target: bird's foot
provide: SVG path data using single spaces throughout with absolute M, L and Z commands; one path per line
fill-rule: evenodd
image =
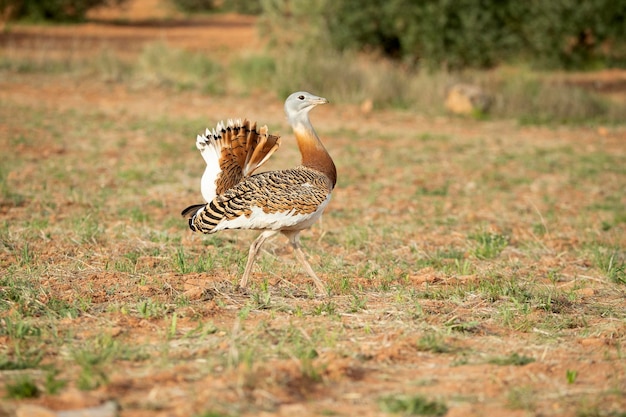
M 246 287 L 242 287 L 241 285 L 237 284 L 235 287 L 235 292 L 239 293 L 243 295 L 250 295 L 249 289 Z

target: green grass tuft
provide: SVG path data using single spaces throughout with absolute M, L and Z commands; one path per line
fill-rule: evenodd
M 7 383 L 5 387 L 7 393 L 6 396 L 12 399 L 17 399 L 34 398 L 40 396 L 40 391 L 32 379 L 28 376 L 23 376 L 18 378 L 13 382 Z
M 417 345 L 418 350 L 422 351 L 426 351 L 434 353 L 447 353 L 455 351 L 455 348 L 445 342 L 441 336 L 434 333 L 427 333 L 418 340 Z
M 413 396 L 397 395 L 390 395 L 380 398 L 378 401 L 379 406 L 384 412 L 415 416 L 442 416 L 446 414 L 448 410 L 447 406 L 443 402 L 429 400 L 422 396 L 418 395 Z
M 77 385 L 80 390 L 92 390 L 108 383 L 111 370 L 107 367 L 111 365 L 110 364 L 121 351 L 119 343 L 108 335 L 102 335 L 96 339 L 91 340 L 89 344 L 77 349 L 73 350 L 72 355 L 73 360 L 78 364 L 81 369 L 77 379 Z
M 479 259 L 492 259 L 498 256 L 509 243 L 509 239 L 507 236 L 488 232 L 481 232 L 468 235 L 470 239 L 476 241 L 476 245 L 471 252 Z
M 609 280 L 617 284 L 626 284 L 626 260 L 623 254 L 620 250 L 601 247 L 595 247 L 593 250 L 594 265 L 602 271 Z
M 515 366 L 523 366 L 527 364 L 531 363 L 535 361 L 535 359 L 531 357 L 520 355 L 516 352 L 507 356 L 497 357 L 492 358 L 488 360 L 488 364 L 489 363 L 502 366 L 506 366 L 510 365 Z

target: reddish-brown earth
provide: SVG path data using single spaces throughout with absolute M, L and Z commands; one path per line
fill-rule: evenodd
M 89 314 L 57 320 L 56 328 L 72 330 L 75 341 L 90 340 L 102 333 L 129 344 L 156 346 L 148 360 L 127 361 L 110 369 L 111 379 L 97 389 L 81 391 L 72 382 L 58 394 L 28 400 L 4 400 L 0 415 L 9 415 L 27 403 L 57 410 L 90 407 L 114 399 L 123 417 L 202 415 L 203 410 L 218 410 L 226 415 L 291 416 L 327 415 L 360 416 L 386 415 L 376 401 L 386 394 L 418 394 L 447 403 L 449 416 L 625 416 L 626 364 L 623 351 L 626 334 L 624 287 L 606 286 L 601 276 L 591 270 L 576 294 L 584 305 L 611 306 L 617 315 L 585 317 L 584 327 L 573 303 L 562 301 L 571 318 L 571 328 L 554 338 L 539 328 L 518 330 L 491 319 L 472 326 L 468 333 L 451 332 L 441 340 L 450 352 L 435 352 L 419 347 L 421 338 L 432 328 L 440 329 L 493 308 L 483 297 L 461 302 L 424 298 L 419 300 L 421 312 L 399 310 L 393 293 L 377 292 L 369 278 L 350 277 L 355 288 L 361 283 L 368 308 L 348 313 L 351 295 L 334 296 L 342 314 L 297 316 L 298 307 L 307 312 L 325 301 L 310 299 L 292 288 L 307 283 L 306 275 L 296 274 L 290 282 L 268 273 L 269 286 L 286 286 L 288 296 L 272 295 L 279 307 L 253 309 L 243 321 L 241 311 L 251 298 L 232 289 L 234 268 L 211 274 L 163 272 L 144 283 L 116 271 L 100 267 L 112 253 L 126 253 L 136 242 L 117 242 L 102 249 L 78 246 L 70 247 L 46 240 L 33 244 L 38 250 L 38 261 L 51 265 L 41 276 L 41 304 L 50 295 L 71 302 L 88 294 L 93 307 Z M 3 47 L 10 46 L 13 54 L 33 54 L 45 47 L 63 54 L 69 44 L 76 53 L 88 55 L 104 44 L 129 57 L 151 41 L 164 40 L 169 44 L 227 58 L 238 51 L 260 47 L 253 17 L 215 15 L 189 21 L 154 0 L 133 2 L 123 11 L 101 11 L 90 16 L 96 21 L 76 26 L 13 27 L 0 37 Z M 173 93 L 163 89 L 134 91 L 126 86 L 54 75 L 5 73 L 0 80 L 0 101 L 22 108 L 37 107 L 66 111 L 90 109 L 123 122 L 130 119 L 203 118 L 214 121 L 242 114 L 257 120 L 283 121 L 282 104 L 277 97 L 220 97 L 216 99 L 192 92 Z M 357 107 L 316 108 L 315 120 L 323 120 L 325 131 L 353 130 L 358 132 L 385 131 L 386 135 L 407 130 L 466 138 L 505 136 L 539 142 L 551 140 L 577 147 L 609 149 L 623 156 L 626 140 L 624 128 L 570 128 L 518 127 L 509 121 L 481 122 L 442 118 L 431 119 L 402 112 L 384 111 L 362 115 Z M 238 346 L 253 346 L 249 339 L 262 333 L 280 339 L 289 328 L 306 341 L 314 330 L 324 329 L 336 340 L 326 341 L 310 365 L 318 374 L 309 374 L 299 358 L 278 356 L 265 362 L 235 360 L 255 352 L 238 351 Z M 199 321 L 212 322 L 217 330 L 203 339 L 176 337 L 164 343 L 171 316 L 149 319 L 107 308 L 146 296 L 166 304 L 185 293 L 191 304 L 176 307 L 178 334 L 192 331 Z M 590 265 L 570 257 L 569 248 L 578 242 L 566 231 L 560 236 L 547 236 L 541 242 L 551 254 L 532 265 L 519 266 L 544 273 L 554 264 L 566 278 L 560 287 L 579 285 L 569 278 L 583 274 Z M 25 144 L 1 153 L 28 161 L 67 156 L 67 147 L 50 145 L 43 151 Z M 455 285 L 450 279 L 428 268 L 416 269 L 406 278 L 419 290 Z M 623 93 L 624 72 L 610 71 L 594 76 L 581 76 L 575 81 L 596 86 L 614 85 L 613 94 Z M 337 190 L 330 210 L 360 206 L 358 185 Z M 71 257 L 81 259 L 81 251 L 94 251 L 93 265 L 67 276 L 63 270 Z M 525 366 L 491 364 L 487 359 L 518 353 L 536 359 Z M 0 222 L 19 221 L 31 208 L 0 206 Z M 462 212 L 465 219 L 481 218 L 497 223 L 499 212 L 493 207 Z M 464 238 L 464 232 L 451 236 L 424 233 L 429 246 L 438 247 Z M 64 202 L 49 220 L 80 214 L 80 202 Z M 23 117 L 8 110 L 0 115 L 0 135 L 19 136 L 18 129 L 1 117 Z M 162 202 L 166 211 L 180 210 L 180 196 L 167 195 Z M 138 270 L 162 263 L 157 257 L 143 256 L 136 261 Z M 200 244 L 200 237 L 181 232 L 184 248 Z M 236 364 L 229 366 L 211 359 L 212 351 L 227 355 Z M 17 264 L 6 250 L 0 256 L 2 269 Z M 29 175 L 27 163 L 23 172 L 12 172 L 9 179 L 18 183 Z M 281 253 L 281 241 L 270 250 L 281 259 L 290 259 L 289 251 Z M 153 219 L 166 218 L 161 207 L 147 207 Z M 110 152 L 111 166 L 131 156 Z M 455 277 L 454 282 L 468 282 L 479 279 L 474 275 Z M 567 383 L 567 370 L 577 370 L 576 382 Z M 149 139 L 139 137 L 129 150 L 138 149 Z M 11 337 L 0 331 L 0 345 L 8 346 Z M 348 145 L 351 138 L 339 138 L 332 148 Z M 0 383 L 10 381 L 10 371 L 0 371 Z M 321 238 L 321 229 L 313 229 L 311 243 Z M 236 246 L 245 253 L 248 234 Z M 365 221 L 376 221 L 380 213 L 368 213 Z M 412 250 L 409 244 L 391 249 L 401 252 Z M 397 212 L 410 212 L 415 208 L 408 203 Z M 572 204 L 586 196 L 570 195 Z M 44 362 L 55 363 L 61 358 L 45 357 Z M 391 176 L 399 167 L 387 167 Z M 510 250 L 508 257 L 522 256 Z M 379 159 L 373 152 L 372 165 Z M 195 178 L 184 178 L 191 185 Z

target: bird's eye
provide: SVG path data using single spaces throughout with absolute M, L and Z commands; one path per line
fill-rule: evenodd
M 304 98 L 304 95 L 301 95 L 297 97 L 299 98 L 297 99 L 304 100 L 305 96 Z

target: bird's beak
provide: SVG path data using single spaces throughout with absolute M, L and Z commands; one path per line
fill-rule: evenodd
M 317 97 L 310 100 L 313 102 L 311 103 L 317 105 L 322 104 L 326 104 L 330 102 L 325 98 L 321 97 Z

